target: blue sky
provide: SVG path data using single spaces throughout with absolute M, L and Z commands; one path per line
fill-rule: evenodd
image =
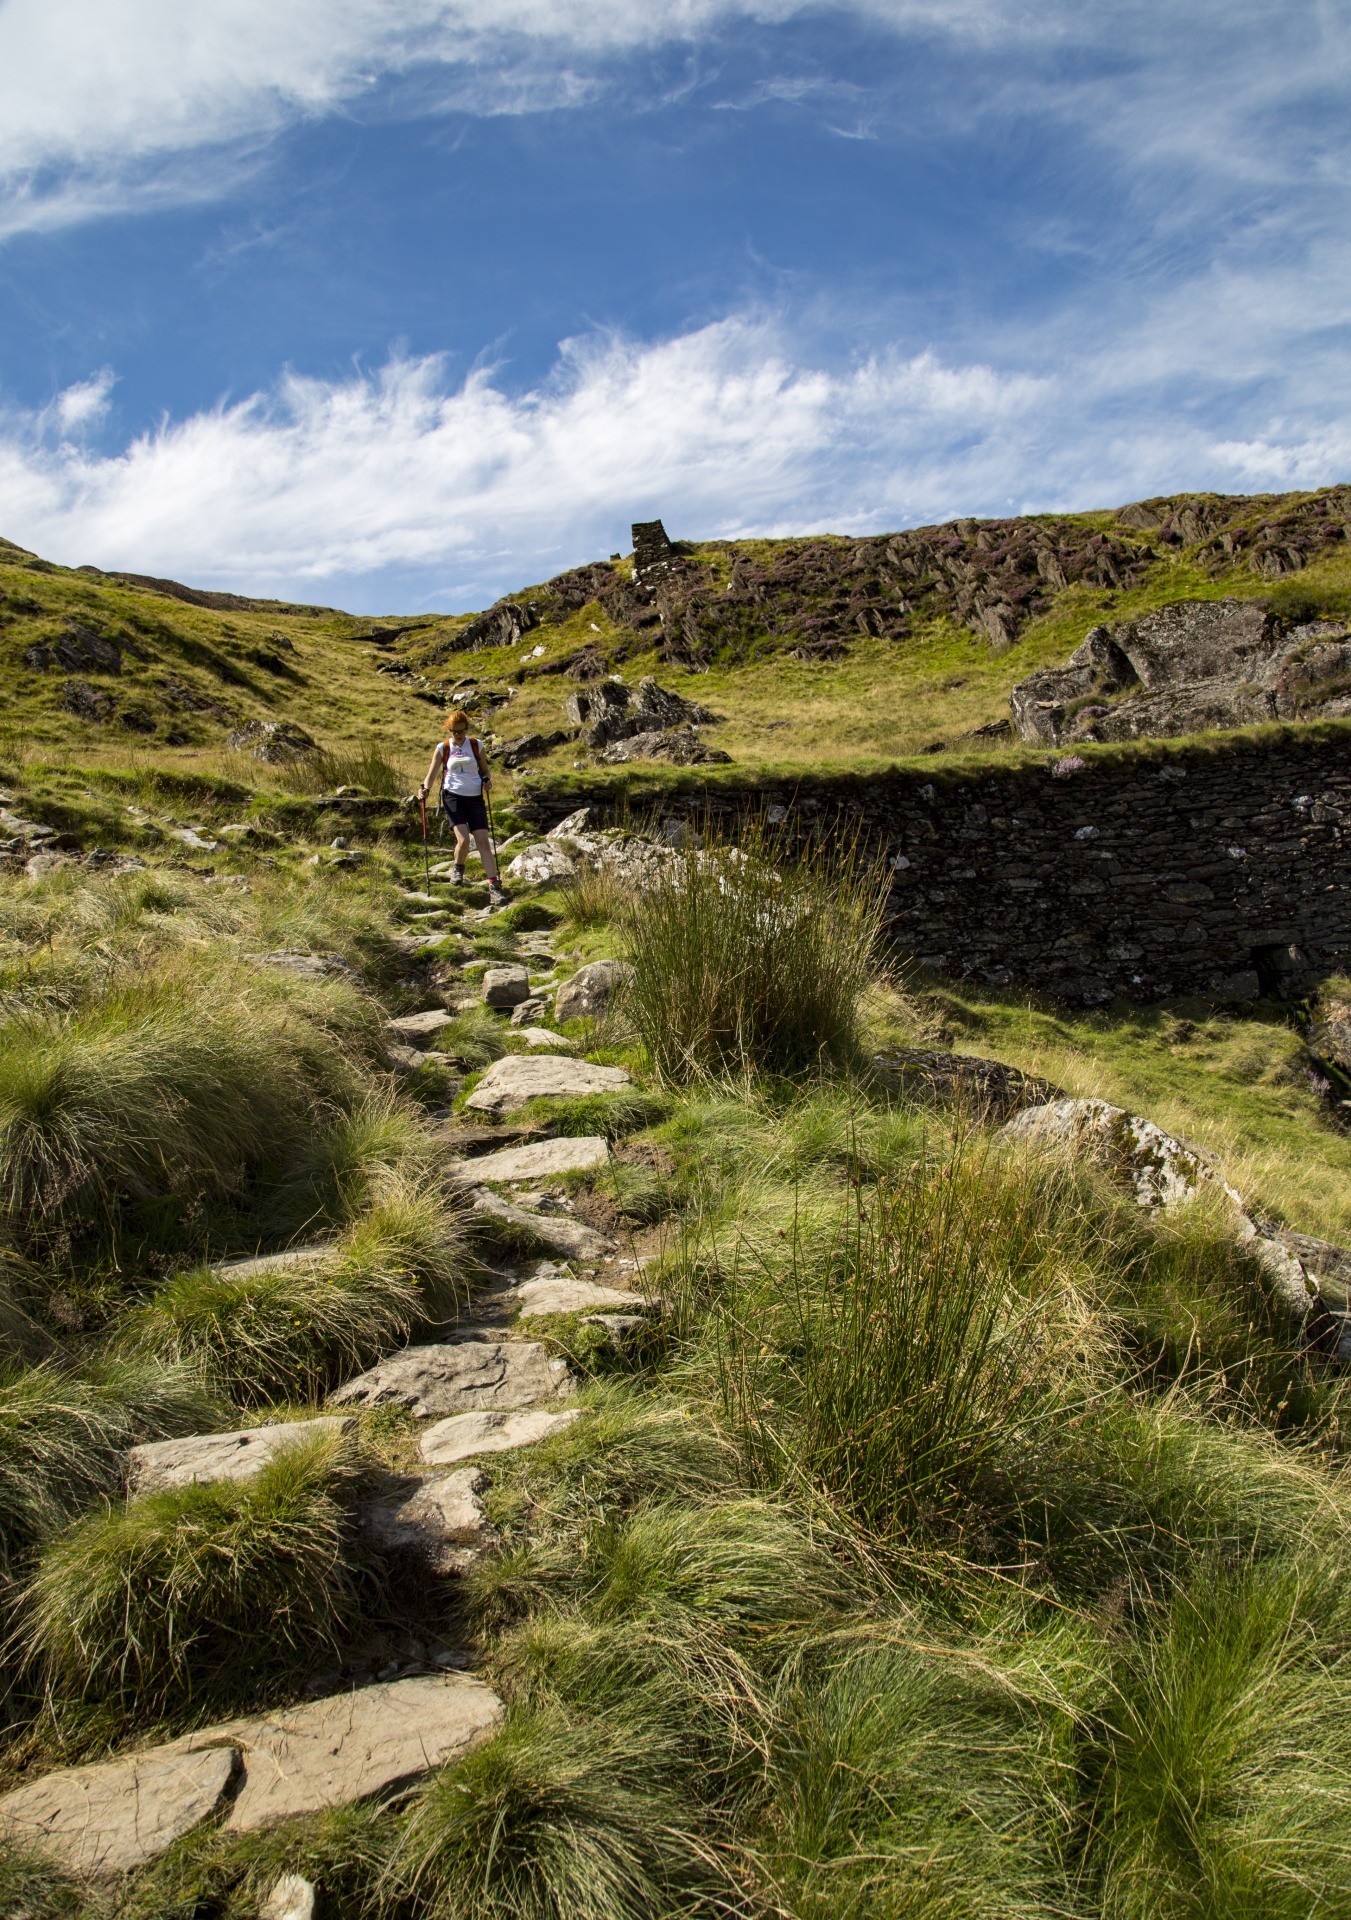
M 52 557 L 381 611 L 465 607 L 628 543 L 629 520 L 657 513 L 684 535 L 874 530 L 947 517 L 1109 504 L 1183 486 L 1245 491 L 1326 484 L 1351 474 L 1350 1 L 1016 6 L 1001 0 L 869 0 L 834 8 L 690 0 L 130 0 L 0 0 L 0 532 Z

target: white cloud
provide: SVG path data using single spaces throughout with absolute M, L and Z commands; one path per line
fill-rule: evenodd
M 274 392 L 165 426 L 111 457 L 14 431 L 0 445 L 0 524 L 8 535 L 61 561 L 149 571 L 267 591 L 317 591 L 320 582 L 342 582 L 363 598 L 362 577 L 437 573 L 451 593 L 473 593 L 476 583 L 516 584 L 624 540 L 628 519 L 662 511 L 676 525 L 707 533 L 892 523 L 1012 487 L 1027 419 L 1044 397 L 1043 382 L 978 366 L 949 368 L 930 355 L 876 357 L 842 373 L 796 364 L 771 323 L 737 318 L 655 346 L 608 338 L 566 346 L 554 379 L 542 389 L 509 398 L 485 371 L 448 390 L 438 359 L 394 362 L 375 376 L 331 384 L 290 377 Z
M 106 367 L 85 380 L 71 385 L 60 392 L 53 403 L 51 410 L 62 437 L 70 437 L 89 430 L 100 423 L 106 415 L 115 378 L 114 370 Z
M 394 361 L 376 375 L 329 383 L 289 376 L 275 391 L 173 423 L 108 457 L 71 442 L 53 447 L 21 422 L 0 443 L 0 526 L 7 536 L 67 564 L 91 562 L 257 592 L 323 597 L 367 610 L 416 602 L 465 607 L 626 543 L 628 520 L 660 513 L 672 529 L 701 536 L 890 528 L 974 512 L 996 514 L 1117 502 L 1176 485 L 1313 484 L 1337 478 L 1351 446 L 1346 427 L 1312 428 L 1305 414 L 1223 442 L 1167 406 L 1121 408 L 1109 382 L 1110 353 L 1038 378 L 981 365 L 949 366 L 931 353 L 878 355 L 844 370 L 809 364 L 774 322 L 742 316 L 654 345 L 604 337 L 566 345 L 550 383 L 512 397 L 484 370 L 449 388 L 439 359 Z M 74 419 L 108 390 L 103 376 L 75 391 Z

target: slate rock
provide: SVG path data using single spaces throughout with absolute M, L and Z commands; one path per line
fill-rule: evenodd
M 551 1176 L 603 1166 L 609 1161 L 609 1144 L 602 1136 L 567 1136 L 505 1149 L 476 1158 L 472 1164 L 473 1174 L 484 1182 L 547 1178 Z
M 516 1006 L 530 998 L 529 973 L 523 965 L 514 964 L 487 968 L 483 976 L 482 996 L 486 1006 L 499 1008 Z
M 620 961 L 602 960 L 581 967 L 557 989 L 554 1002 L 554 1017 L 562 1024 L 577 1018 L 597 1018 L 607 1009 L 623 980 L 631 975 L 633 969 Z
M 872 1056 L 875 1068 L 889 1079 L 898 1079 L 902 1086 L 946 1103 L 956 1103 L 975 1110 L 982 1118 L 1004 1121 L 1020 1109 L 1065 1097 L 1051 1082 L 1027 1075 L 1003 1062 L 941 1051 L 896 1048 Z
M 576 1313 L 591 1313 L 607 1310 L 644 1316 L 653 1311 L 640 1295 L 575 1278 L 565 1273 L 553 1273 L 530 1280 L 513 1290 L 511 1297 L 518 1305 L 522 1315 L 539 1317 Z
M 475 1211 L 529 1232 L 538 1241 L 571 1259 L 594 1260 L 613 1250 L 614 1242 L 587 1226 L 565 1216 L 538 1213 L 510 1204 L 484 1187 L 473 1190 L 472 1200 Z
M 464 1573 L 472 1562 L 474 1555 L 492 1536 L 478 1493 L 487 1485 L 486 1475 L 476 1469 L 466 1469 L 448 1475 L 419 1479 L 362 1502 L 358 1516 L 363 1537 L 377 1552 L 414 1557 L 439 1574 Z
M 319 1440 L 354 1440 L 358 1423 L 353 1418 L 334 1416 L 212 1435 L 197 1435 L 146 1443 L 131 1448 L 127 1455 L 129 1488 L 141 1496 L 169 1488 L 220 1481 L 246 1481 L 289 1448 Z
M 417 1047 L 425 1047 L 444 1027 L 452 1022 L 453 1016 L 443 1008 L 439 1008 L 393 1018 L 387 1022 L 388 1029 L 400 1042 Z
M 125 1872 L 148 1862 L 216 1812 L 226 1800 L 240 1768 L 238 1753 L 229 1744 L 194 1751 L 156 1750 L 90 1766 L 57 1770 L 0 1798 L 0 1835 L 16 1844 L 29 1847 L 80 1873 L 98 1877 Z
M 514 1409 L 532 1406 L 573 1390 L 574 1382 L 565 1361 L 552 1359 L 544 1345 L 529 1342 L 470 1339 L 402 1349 L 330 1395 L 331 1404 L 367 1406 L 393 1405 L 405 1407 L 417 1418 L 435 1418 L 484 1409 Z
M 431 1426 L 420 1439 L 419 1450 L 423 1460 L 432 1465 L 447 1465 L 482 1454 L 509 1451 L 528 1446 L 565 1429 L 588 1410 L 574 1408 L 555 1413 L 538 1408 L 511 1412 L 489 1410 L 452 1416 Z
M 172 1744 L 185 1753 L 233 1745 L 243 1756 L 245 1778 L 226 1825 L 231 1832 L 250 1832 L 269 1822 L 346 1804 L 417 1778 L 459 1756 L 489 1737 L 503 1718 L 503 1704 L 487 1686 L 462 1674 L 447 1673 L 369 1686 L 275 1713 L 204 1729 Z
M 505 1056 L 492 1063 L 465 1104 L 466 1108 L 492 1113 L 508 1112 L 537 1097 L 573 1097 L 613 1092 L 632 1083 L 630 1074 L 623 1068 L 603 1066 L 557 1055 Z

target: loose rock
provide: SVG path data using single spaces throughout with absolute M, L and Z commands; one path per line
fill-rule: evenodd
M 623 1068 L 602 1066 L 560 1055 L 516 1056 L 506 1056 L 492 1063 L 465 1104 L 467 1108 L 492 1113 L 509 1112 L 535 1097 L 567 1097 L 612 1092 L 632 1083 L 630 1074 Z
M 543 1345 L 531 1342 L 501 1342 L 471 1338 L 461 1341 L 407 1348 L 383 1361 L 330 1396 L 333 1404 L 404 1406 L 417 1418 L 435 1418 L 484 1409 L 512 1409 L 527 1407 L 573 1390 L 574 1382 L 565 1361 L 553 1359 Z
M 453 1016 L 444 1009 L 433 1009 L 428 1011 L 393 1018 L 388 1023 L 389 1030 L 403 1042 L 418 1047 L 425 1047 L 444 1027 L 452 1022 Z
M 596 1259 L 613 1250 L 614 1242 L 581 1223 L 561 1216 L 536 1213 L 510 1204 L 483 1187 L 472 1194 L 474 1210 L 530 1232 L 537 1240 L 570 1258 L 585 1260 Z
M 531 997 L 528 970 L 519 964 L 487 968 L 483 977 L 482 994 L 485 1004 L 491 1007 L 508 1007 L 518 1005 Z
M 277 1881 L 260 1910 L 260 1920 L 314 1920 L 315 1906 L 315 1889 L 312 1883 L 299 1874 L 287 1874 Z
M 478 1494 L 488 1481 L 478 1469 L 466 1469 L 454 1474 L 417 1480 L 363 1503 L 359 1511 L 362 1533 L 377 1552 L 413 1556 L 441 1575 L 466 1572 L 476 1553 L 492 1535 Z

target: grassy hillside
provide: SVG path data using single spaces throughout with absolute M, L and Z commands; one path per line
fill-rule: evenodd
M 697 855 L 641 904 L 611 881 L 536 891 L 505 915 L 481 916 L 478 887 L 418 898 L 422 868 L 391 807 L 349 810 L 333 850 L 334 815 L 256 766 L 249 776 L 0 756 L 0 780 L 15 812 L 62 826 L 65 864 L 0 873 L 0 1787 L 447 1657 L 491 1684 L 506 1705 L 498 1733 L 406 1790 L 240 1834 L 211 1819 L 122 1881 L 93 1884 L 0 1840 L 0 1911 L 30 1920 L 255 1920 L 279 1874 L 304 1873 L 341 1920 L 1233 1920 L 1299 1920 L 1349 1911 L 1347 1532 L 1346 1371 L 1285 1318 L 1216 1206 L 1148 1216 L 1102 1170 L 1012 1149 L 980 1115 L 922 1101 L 872 1063 L 879 1048 L 918 1042 L 974 1047 L 1205 1132 L 1229 1176 L 1297 1227 L 1346 1231 L 1348 1144 L 1308 1085 L 1282 1008 L 1218 1022 L 1199 1009 L 1067 1018 L 1039 1005 L 899 988 L 872 947 L 878 905 L 864 875 Z M 252 1482 L 127 1495 L 121 1453 L 133 1441 L 309 1416 L 356 1367 L 453 1328 L 492 1267 L 532 1257 L 467 1208 L 451 1164 L 479 1071 L 526 1043 L 501 1012 L 456 1012 L 415 1071 L 391 1071 L 387 1017 L 461 1002 L 485 963 L 518 958 L 540 984 L 605 953 L 635 967 L 629 1000 L 606 1022 L 570 1024 L 562 1044 L 633 1074 L 633 1087 L 508 1118 L 610 1140 L 609 1164 L 546 1182 L 545 1202 L 608 1231 L 665 1308 L 647 1336 L 622 1349 L 576 1313 L 511 1326 L 569 1361 L 584 1418 L 536 1447 L 483 1457 L 495 1543 L 466 1576 L 408 1578 L 360 1548 L 353 1516 L 370 1487 L 415 1462 L 419 1423 L 397 1406 L 361 1410 L 355 1454 L 310 1451 Z M 208 1262 L 324 1240 L 332 1259 L 266 1280 L 212 1272 Z M 261 961 L 277 953 L 323 957 L 311 971 Z
M 78 736 L 82 757 L 124 759 L 130 747 L 170 766 L 217 769 L 229 730 L 250 719 L 294 721 L 332 749 L 373 745 L 413 764 L 427 751 L 452 696 L 470 699 L 480 731 L 504 741 L 566 727 L 565 696 L 598 673 L 620 672 L 631 686 L 647 672 L 725 717 L 707 736 L 745 769 L 857 766 L 927 752 L 1008 751 L 1006 742 L 967 736 L 1006 717 L 1009 688 L 1036 668 L 1063 660 L 1090 627 L 1184 597 L 1267 597 L 1293 614 L 1351 608 L 1351 491 L 1246 498 L 1192 496 L 1106 513 L 953 524 L 895 537 L 682 544 L 675 572 L 646 607 L 634 593 L 632 560 L 577 570 L 499 602 L 522 616 L 500 628 L 488 617 L 359 620 L 335 610 L 289 606 L 62 568 L 0 542 L 0 669 L 7 695 L 5 724 L 44 749 Z M 592 762 L 570 741 L 531 764 L 550 777 Z

